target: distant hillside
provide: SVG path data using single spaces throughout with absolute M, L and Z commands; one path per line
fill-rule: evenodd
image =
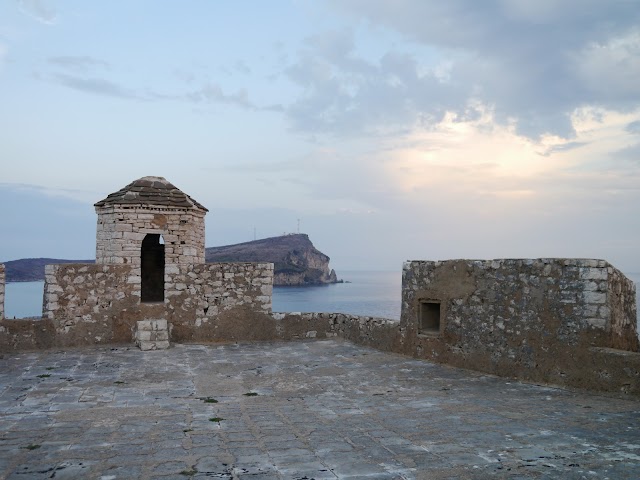
M 338 283 L 335 271 L 329 268 L 330 257 L 316 249 L 306 234 L 291 234 L 282 236 L 267 238 L 239 244 L 217 247 L 210 247 L 205 249 L 205 257 L 207 262 L 274 262 L 274 285 L 313 285 L 333 283 Z
M 52 264 L 77 263 L 94 263 L 96 260 L 72 260 L 45 258 L 28 258 L 4 262 L 7 282 L 19 282 L 44 281 L 44 269 L 45 265 Z
M 306 234 L 292 234 L 233 245 L 205 248 L 206 262 L 271 262 L 275 264 L 274 279 L 274 285 L 314 285 L 338 282 L 335 271 L 329 268 L 329 257 L 315 248 Z M 79 263 L 94 263 L 96 260 L 73 260 L 42 258 L 30 258 L 4 262 L 6 269 L 6 282 L 44 281 L 44 266 L 48 264 Z

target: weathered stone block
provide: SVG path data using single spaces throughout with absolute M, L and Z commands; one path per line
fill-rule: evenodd
M 584 280 L 607 280 L 608 272 L 606 268 L 582 268 L 580 271 L 580 278 Z
M 150 341 L 148 342 L 142 342 L 138 345 L 141 350 L 144 351 L 162 350 L 170 348 L 170 343 L 167 341 Z
M 136 339 L 139 341 L 150 341 L 152 337 L 152 331 L 146 330 L 138 330 L 136 333 Z
M 153 350 L 170 348 L 169 339 L 168 324 L 166 319 L 156 319 L 152 320 L 145 320 L 136 322 L 136 326 L 135 339 L 137 344 L 141 350 Z
M 605 304 L 607 300 L 607 294 L 605 293 L 599 292 L 585 291 L 583 295 L 583 302 L 591 304 Z
M 168 331 L 164 330 L 166 331 L 159 331 L 155 332 L 154 337 L 154 341 L 167 341 L 169 340 L 169 336 Z

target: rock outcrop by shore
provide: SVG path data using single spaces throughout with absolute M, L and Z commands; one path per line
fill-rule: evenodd
M 335 271 L 329 267 L 330 257 L 316 249 L 307 234 L 291 234 L 282 236 L 267 238 L 239 244 L 217 247 L 210 247 L 205 249 L 205 257 L 207 262 L 231 262 L 235 261 L 260 262 L 274 262 L 274 286 L 295 286 L 339 283 Z

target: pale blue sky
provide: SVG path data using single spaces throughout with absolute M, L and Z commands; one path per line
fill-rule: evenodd
M 235 243 L 261 237 L 296 231 L 297 222 L 338 269 L 399 269 L 405 259 L 529 257 L 603 257 L 628 273 L 640 270 L 640 3 L 636 0 L 451 0 L 446 2 L 422 0 L 160 1 L 8 0 L 0 6 L 0 261 L 29 257 L 91 258 L 94 253 L 95 217 L 92 204 L 135 179 L 147 175 L 161 175 L 208 207 L 207 246 Z

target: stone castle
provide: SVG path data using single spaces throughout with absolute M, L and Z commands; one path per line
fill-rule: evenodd
M 561 259 L 415 261 L 404 263 L 401 321 L 336 313 L 272 313 L 273 267 L 272 263 L 205 263 L 205 207 L 161 177 L 142 177 L 95 204 L 97 216 L 96 263 L 47 265 L 42 318 L 13 320 L 4 318 L 4 265 L 0 265 L 0 352 L 106 344 L 137 344 L 143 349 L 166 349 L 171 343 L 242 342 L 338 337 L 374 348 L 523 380 L 640 396 L 640 357 L 637 331 L 635 285 L 618 270 L 603 260 Z

